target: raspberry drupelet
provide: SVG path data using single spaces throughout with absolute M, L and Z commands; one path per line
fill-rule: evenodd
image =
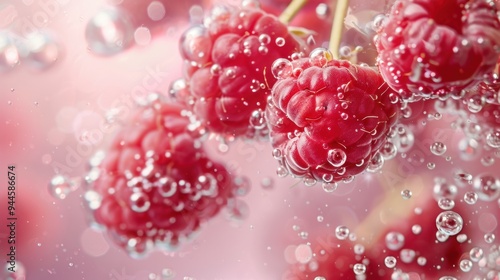
M 251 115 L 264 110 L 269 92 L 276 80 L 271 73 L 270 69 L 273 61 L 279 58 L 286 58 L 295 53 L 301 52 L 305 46 L 302 41 L 289 32 L 287 26 L 276 17 L 250 5 L 241 7 L 225 6 L 215 6 L 204 20 L 204 24 L 193 26 L 184 32 L 180 42 L 180 53 L 185 62 L 184 69 L 189 95 L 179 100 L 190 106 L 195 114 L 199 118 L 209 131 L 231 137 L 246 136 L 253 128 L 250 123 Z
M 91 162 L 92 168 L 89 173 L 89 188 L 85 195 L 93 214 L 96 223 L 103 226 L 118 245 L 125 249 L 132 256 L 141 256 L 155 247 L 162 249 L 173 249 L 199 229 L 200 224 L 215 216 L 228 202 L 233 196 L 233 179 L 223 165 L 210 159 L 204 151 L 201 141 L 199 128 L 188 111 L 178 105 L 155 102 L 136 111 L 129 122 L 118 134 L 105 154 L 98 163 Z
M 293 61 L 279 60 L 273 65 L 274 72 L 280 78 L 273 88 L 266 114 L 268 120 L 274 156 L 279 160 L 281 171 L 286 170 L 294 176 L 302 177 L 307 181 L 330 183 L 351 179 L 355 175 L 361 173 L 371 164 L 382 160 L 378 151 L 386 141 L 388 133 L 399 117 L 399 97 L 387 85 L 377 71 L 369 67 L 354 65 L 347 61 L 330 59 L 332 54 L 323 49 L 315 49 L 308 58 L 302 58 Z
M 500 23 L 494 2 L 489 0 L 398 0 L 393 5 L 389 15 L 381 25 L 375 43 L 379 54 L 377 59 L 379 68 L 384 80 L 405 99 L 411 101 L 414 97 L 421 96 L 429 98 L 445 98 L 451 95 L 459 95 L 461 90 L 476 84 L 493 71 L 499 55 L 500 37 Z

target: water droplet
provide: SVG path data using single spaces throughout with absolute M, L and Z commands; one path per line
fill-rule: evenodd
M 495 241 L 495 237 L 496 237 L 494 233 L 487 233 L 484 235 L 484 239 L 486 243 L 490 244 L 494 242 Z
M 365 265 L 360 263 L 356 263 L 353 267 L 353 270 L 356 275 L 361 275 L 365 274 L 366 270 L 366 266 Z
M 292 63 L 288 60 L 283 58 L 279 58 L 272 64 L 271 71 L 275 78 L 279 79 L 283 79 L 289 77 L 292 73 Z
M 416 235 L 420 234 L 422 230 L 422 227 L 420 225 L 416 224 L 412 226 L 412 232 Z
M 486 201 L 492 201 L 496 199 L 500 196 L 500 181 L 494 176 L 486 173 L 476 176 L 473 181 L 472 185 L 476 192 L 478 196 L 479 200 Z
M 486 138 L 486 142 L 490 147 L 495 148 L 500 148 L 500 131 L 498 130 L 494 131 L 493 131 L 487 134 Z
M 385 160 L 389 160 L 395 157 L 397 153 L 397 147 L 391 142 L 387 141 L 382 147 L 380 150 L 381 153 Z
M 401 191 L 401 195 L 403 199 L 410 199 L 412 196 L 412 192 L 410 190 L 406 189 Z
M 337 226 L 335 230 L 335 236 L 340 240 L 344 240 L 348 238 L 350 230 L 349 229 L 347 226 L 339 225 L 341 226 Z
M 263 129 L 266 127 L 267 123 L 265 117 L 265 113 L 261 110 L 260 109 L 252 112 L 251 116 L 249 121 L 251 126 L 256 129 Z
M 445 198 L 454 199 L 457 194 L 458 190 L 456 186 L 452 184 L 447 183 L 445 179 L 441 178 L 437 177 L 439 178 L 435 178 L 435 184 L 433 190 L 433 192 L 436 198 Z
M 402 249 L 400 252 L 400 258 L 403 263 L 411 263 L 414 259 L 416 255 L 415 251 L 410 249 Z
M 218 64 L 213 64 L 210 69 L 210 73 L 214 76 L 219 76 L 222 72 L 222 67 Z
M 482 249 L 478 247 L 473 247 L 469 252 L 470 259 L 474 262 L 478 262 L 483 258 L 484 254 L 483 250 Z
M 444 211 L 437 216 L 436 221 L 436 225 L 439 231 L 444 234 L 449 235 L 455 235 L 459 233 L 462 229 L 463 225 L 463 220 L 461 216 L 457 213 L 452 211 Z
M 324 218 L 323 216 L 319 215 L 317 217 L 317 221 L 319 222 L 323 222 Z
M 448 240 L 449 239 L 449 235 L 443 233 L 438 230 L 436 233 L 436 239 L 440 242 L 444 242 Z
M 304 177 L 303 181 L 304 181 L 305 186 L 311 187 L 315 185 L 317 182 L 317 180 L 311 177 Z
M 328 49 L 322 48 L 317 48 L 310 52 L 309 59 L 311 63 L 311 64 L 315 65 L 319 67 L 323 67 L 327 65 L 327 63 L 333 59 L 333 55 Z
M 151 204 L 148 196 L 145 194 L 141 192 L 134 192 L 130 197 L 131 209 L 136 212 L 141 213 L 146 211 L 149 210 Z
M 397 263 L 397 259 L 395 257 L 391 256 L 387 256 L 384 261 L 385 264 L 387 268 L 393 268 L 395 267 Z
M 338 186 L 339 185 L 335 182 L 331 182 L 333 183 L 324 183 L 322 184 L 322 188 L 325 192 L 330 193 L 331 193 L 337 190 Z
M 272 189 L 274 186 L 274 180 L 270 177 L 265 177 L 261 179 L 260 183 L 263 189 Z
M 469 272 L 472 269 L 473 265 L 472 261 L 471 261 L 467 259 L 462 259 L 460 262 L 460 269 L 465 272 Z
M 113 55 L 120 52 L 129 45 L 133 37 L 133 30 L 132 25 L 127 14 L 117 9 L 107 9 L 99 12 L 89 20 L 86 27 L 85 36 L 88 44 L 91 51 L 99 55 Z
M 384 159 L 381 153 L 377 151 L 370 160 L 369 162 L 366 170 L 373 173 L 377 172 L 382 169 L 382 168 L 384 164 Z
M 398 232 L 389 232 L 385 237 L 385 241 L 386 245 L 389 250 L 393 250 L 395 251 L 400 249 L 403 247 L 405 240 L 405 239 L 404 235 Z
M 472 205 L 476 203 L 478 199 L 478 197 L 477 193 L 470 191 L 471 192 L 466 192 L 464 195 L 464 201 L 468 204 Z
M 434 155 L 438 155 L 438 156 L 442 155 L 446 152 L 447 148 L 445 144 L 441 142 L 435 142 L 430 146 L 430 150 Z
M 272 153 L 274 158 L 278 160 L 282 158 L 283 155 L 282 154 L 281 150 L 277 148 L 273 149 Z
M 468 238 L 466 234 L 459 234 L 458 236 L 457 234 L 456 240 L 457 238 L 457 242 L 462 243 L 466 242 Z
M 278 166 L 277 170 L 276 172 L 277 176 L 282 178 L 287 176 L 289 173 L 286 167 L 282 166 Z
M 343 165 L 346 161 L 347 157 L 345 152 L 343 150 L 339 149 L 332 149 L 328 151 L 327 161 L 333 166 L 335 167 L 339 167 Z
M 455 204 L 454 200 L 447 198 L 443 197 L 438 200 L 438 206 L 443 210 L 450 210 L 454 208 Z
M 76 190 L 79 186 L 79 182 L 76 180 L 70 179 L 62 175 L 55 175 L 51 180 L 49 184 L 49 193 L 54 197 L 60 199 L 64 199 L 72 192 Z

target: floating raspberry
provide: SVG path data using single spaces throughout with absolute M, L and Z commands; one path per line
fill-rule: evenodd
M 141 109 L 135 113 L 128 125 L 121 130 L 112 143 L 111 147 L 98 163 L 91 161 L 92 168 L 88 176 L 91 182 L 85 197 L 88 201 L 96 222 L 106 228 L 116 242 L 134 257 L 146 253 L 155 246 L 160 248 L 169 249 L 173 248 L 196 231 L 202 222 L 206 221 L 217 214 L 233 195 L 233 180 L 223 165 L 211 160 L 204 151 L 198 135 L 196 124 L 191 120 L 186 110 L 179 106 L 157 102 L 152 105 Z
M 484 75 L 491 73 L 495 66 L 498 56 L 498 48 L 500 44 L 500 24 L 494 2 L 487 0 L 447 0 L 443 1 L 423 0 L 399 0 L 393 6 L 389 16 L 378 32 L 376 46 L 379 53 L 378 66 L 385 81 L 405 99 L 411 100 L 413 96 L 436 97 L 444 98 L 452 94 L 459 94 L 462 89 L 475 84 L 482 80 Z
M 180 42 L 180 50 L 182 57 L 185 61 L 185 71 L 191 97 L 189 101 L 184 101 L 192 106 L 194 112 L 210 131 L 222 134 L 226 136 L 238 136 L 245 135 L 252 126 L 249 121 L 254 112 L 265 108 L 269 87 L 273 86 L 276 80 L 271 73 L 270 69 L 273 61 L 282 57 L 288 57 L 302 50 L 301 43 L 289 33 L 286 25 L 282 23 L 275 17 L 249 5 L 244 7 L 218 6 L 211 11 L 211 15 L 206 18 L 204 24 L 189 28 L 183 35 Z
M 309 181 L 319 180 L 326 183 L 330 183 L 348 179 L 364 171 L 368 165 L 379 165 L 383 159 L 377 152 L 386 141 L 387 134 L 397 120 L 399 107 L 397 95 L 385 83 L 377 71 L 372 68 L 352 65 L 348 61 L 328 60 L 331 55 L 326 50 L 318 49 L 312 52 L 310 58 L 302 58 L 294 61 L 278 60 L 273 66 L 273 70 L 280 78 L 273 88 L 266 115 L 268 119 L 274 154 L 283 168 L 293 175 L 303 177 Z

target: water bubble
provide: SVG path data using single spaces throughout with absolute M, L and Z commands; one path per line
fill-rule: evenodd
M 283 79 L 290 76 L 292 72 L 292 63 L 288 60 L 283 58 L 279 58 L 272 64 L 271 71 L 275 78 L 279 79 Z
M 459 143 L 460 157 L 464 160 L 470 161 L 471 160 L 478 156 L 480 150 L 478 142 L 474 139 L 464 138 Z
M 79 187 L 79 183 L 78 181 L 74 179 L 70 179 L 65 176 L 61 175 L 55 175 L 51 180 L 48 187 L 49 187 L 49 193 L 54 197 L 60 199 L 65 199 L 69 194 L 70 193 L 74 191 Z
M 397 147 L 391 142 L 387 141 L 382 147 L 380 150 L 381 153 L 385 160 L 389 160 L 395 157 L 397 153 Z
M 460 268 L 463 272 L 468 272 L 472 269 L 473 265 L 472 261 L 471 261 L 467 259 L 462 259 L 459 264 Z
M 364 253 L 365 251 L 365 247 L 361 244 L 355 244 L 353 250 L 355 254 L 360 255 Z
M 217 76 L 221 75 L 222 71 L 222 67 L 218 64 L 213 64 L 210 68 L 210 72 L 213 76 Z
M 244 196 L 248 194 L 251 188 L 251 183 L 250 179 L 246 176 L 239 176 L 234 179 L 234 186 L 233 193 L 237 196 Z M 216 183 L 215 179 L 214 180 Z
M 250 119 L 249 121 L 251 126 L 256 129 L 261 129 L 265 128 L 267 124 L 265 118 L 265 113 L 260 109 L 256 110 L 254 110 L 251 114 Z
M 422 227 L 420 225 L 416 224 L 412 226 L 412 230 L 413 234 L 417 235 L 421 233 L 422 229 Z
M 278 160 L 282 158 L 283 155 L 281 150 L 277 148 L 275 148 L 274 150 L 273 148 L 272 154 L 274 158 Z
M 29 53 L 26 58 L 27 64 L 39 70 L 43 70 L 48 68 L 54 65 L 56 61 L 60 58 L 61 54 L 61 49 L 59 45 L 56 41 L 53 36 L 45 32 L 38 32 L 27 35 L 26 40 Z
M 374 17 L 372 22 L 371 23 L 371 28 L 376 32 L 380 31 L 387 20 L 387 16 L 383 14 L 379 14 Z
M 144 256 L 153 249 L 154 245 L 153 241 L 148 238 L 131 238 L 126 242 L 126 246 L 125 248 L 129 255 L 133 258 L 140 258 Z
M 452 184 L 447 183 L 445 179 L 439 177 L 434 179 L 435 183 L 433 190 L 433 192 L 436 198 L 445 198 L 454 199 L 457 194 L 458 190 L 456 186 Z
M 406 189 L 401 191 L 401 195 L 403 199 L 410 199 L 412 196 L 412 192 L 410 190 Z
M 394 268 L 395 267 L 397 263 L 397 259 L 395 257 L 391 256 L 387 256 L 384 261 L 384 262 L 386 266 L 386 267 L 390 268 Z
M 317 182 L 317 180 L 311 177 L 304 177 L 303 181 L 304 181 L 305 186 L 311 187 L 315 185 Z
M 484 235 L 484 239 L 486 243 L 490 244 L 494 242 L 495 240 L 495 234 L 493 233 L 487 233 Z
M 148 5 L 147 9 L 147 13 L 149 18 L 154 21 L 158 21 L 162 20 L 165 16 L 166 12 L 165 6 L 159 1 L 153 1 Z
M 313 279 L 316 280 L 328 280 L 324 277 L 320 276 L 317 276 Z
M 486 137 L 486 142 L 490 147 L 495 148 L 500 148 L 500 131 L 498 130 L 490 132 L 489 132 Z
M 472 205 L 476 203 L 478 199 L 478 197 L 477 193 L 470 191 L 471 192 L 466 192 L 464 195 L 464 200 L 467 204 Z
M 417 258 L 417 264 L 421 266 L 425 266 L 427 262 L 427 259 L 425 257 L 421 256 Z
M 13 40 L 9 33 L 5 32 L 0 32 L 0 72 L 6 72 L 12 70 L 15 66 L 19 64 L 19 53 Z
M 384 164 L 384 159 L 382 155 L 379 151 L 377 151 L 370 160 L 369 162 L 366 170 L 373 173 L 378 171 L 381 170 Z
M 410 278 L 409 274 L 402 271 L 398 269 L 399 270 L 395 270 L 391 275 L 391 280 L 410 280 Z
M 456 280 L 458 279 L 452 276 L 443 276 L 438 279 L 440 280 Z
M 120 52 L 129 45 L 133 37 L 133 28 L 131 23 L 127 14 L 117 9 L 107 9 L 99 12 L 91 18 L 87 24 L 85 32 L 85 37 L 91 51 L 99 55 L 113 55 Z
M 283 47 L 285 45 L 286 41 L 283 37 L 280 37 L 276 38 L 275 42 L 278 47 Z
M 356 263 L 353 267 L 353 270 L 356 275 L 361 275 L 365 274 L 366 270 L 366 266 L 365 265 L 360 263 Z
M 400 258 L 403 263 L 411 263 L 414 259 L 416 255 L 416 253 L 414 250 L 408 249 L 402 249 L 400 252 Z
M 327 63 L 333 59 L 333 55 L 328 49 L 322 48 L 317 48 L 310 52 L 309 59 L 311 63 L 311 64 L 315 65 L 319 67 L 323 67 L 327 65 Z
M 227 209 L 229 216 L 229 218 L 236 221 L 240 221 L 245 219 L 248 218 L 250 212 L 248 204 L 244 201 L 239 199 L 229 199 L 228 202 L 226 209 Z
M 335 167 L 339 167 L 343 165 L 346 161 L 347 157 L 345 152 L 343 150 L 339 149 L 332 149 L 328 151 L 327 160 L 331 165 Z
M 473 247 L 469 252 L 470 259 L 474 262 L 478 262 L 483 258 L 484 254 L 483 250 L 482 249 L 478 247 Z
M 430 150 L 434 155 L 438 155 L 438 156 L 442 155 L 446 152 L 447 148 L 445 144 L 441 142 L 435 142 L 430 146 Z
M 289 173 L 286 167 L 282 166 L 278 166 L 276 173 L 278 177 L 282 178 L 287 176 Z
M 329 16 L 330 12 L 330 9 L 328 5 L 324 3 L 319 3 L 321 4 L 318 4 L 315 10 L 317 16 L 321 19 L 325 19 Z
M 270 177 L 265 177 L 261 179 L 260 183 L 262 188 L 265 189 L 272 189 L 274 186 L 274 180 Z
M 319 222 L 323 222 L 324 218 L 323 216 L 319 215 L 317 217 L 317 221 Z
M 440 242 L 444 242 L 448 240 L 449 239 L 449 235 L 443 233 L 438 230 L 436 233 L 436 239 Z
M 324 183 L 322 184 L 322 188 L 325 192 L 330 193 L 331 193 L 337 190 L 338 186 L 339 185 L 335 182 L 331 182 L 333 183 Z
M 436 221 L 436 225 L 439 231 L 444 234 L 449 235 L 455 235 L 459 233 L 462 229 L 463 225 L 463 220 L 461 216 L 457 213 L 452 211 L 444 211 L 437 216 Z
M 91 210 L 95 210 L 99 208 L 101 205 L 102 200 L 102 196 L 98 193 L 92 190 L 89 190 L 85 192 L 84 197 L 88 204 L 88 206 Z
M 462 243 L 464 243 L 466 240 L 467 242 L 468 236 L 465 234 L 458 234 L 456 238 L 457 242 Z
M 492 201 L 496 199 L 500 196 L 500 181 L 495 176 L 485 173 L 486 174 L 481 174 L 475 177 L 473 181 L 473 186 L 478 196 L 479 200 L 486 201 Z
M 134 31 L 134 39 L 137 45 L 141 46 L 145 46 L 149 44 L 150 43 L 152 38 L 150 30 L 146 27 L 141 27 L 143 26 L 139 27 Z
M 339 225 L 341 226 L 337 226 L 335 230 L 335 234 L 338 240 L 344 240 L 348 238 L 350 230 L 349 229 L 347 226 Z
M 469 111 L 473 113 L 477 113 L 481 111 L 484 105 L 484 101 L 482 99 L 481 95 L 477 94 L 471 96 L 466 100 L 467 102 L 467 107 Z
M 146 211 L 149 210 L 151 204 L 149 198 L 145 193 L 139 192 L 134 192 L 130 197 L 131 209 L 136 212 L 141 213 Z
M 487 155 L 481 158 L 481 162 L 483 165 L 483 166 L 487 167 L 493 165 L 495 163 L 495 159 L 491 156 Z
M 455 204 L 454 200 L 447 198 L 443 197 L 438 200 L 438 206 L 443 210 L 450 210 L 454 208 Z
M 388 249 L 391 250 L 395 251 L 400 249 L 403 247 L 405 240 L 405 239 L 404 235 L 398 232 L 394 232 L 394 231 L 386 234 L 385 239 L 385 243 Z
M 310 246 L 305 244 L 301 244 L 297 246 L 295 250 L 295 257 L 298 262 L 302 264 L 304 264 L 310 262 L 313 256 L 313 254 L 312 250 Z

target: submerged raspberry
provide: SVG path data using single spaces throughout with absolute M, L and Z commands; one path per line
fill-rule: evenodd
M 445 0 L 441 1 L 427 0 L 399 0 L 393 6 L 388 18 L 379 31 L 376 41 L 376 46 L 379 53 L 378 60 L 379 69 L 386 82 L 405 99 L 411 99 L 415 96 L 435 97 L 446 97 L 482 80 L 484 75 L 492 72 L 498 57 L 498 48 L 500 44 L 500 24 L 493 1 L 483 0 Z
M 270 68 L 273 61 L 282 57 L 288 57 L 297 52 L 301 52 L 301 45 L 288 31 L 287 26 L 279 21 L 276 17 L 256 8 L 248 7 L 239 8 L 220 6 L 213 9 L 202 25 L 192 27 L 183 34 L 180 44 L 180 51 L 185 63 L 185 74 L 189 87 L 190 98 L 185 102 L 192 106 L 194 112 L 210 131 L 229 136 L 238 136 L 245 135 L 252 126 L 249 121 L 253 112 L 265 109 L 269 88 L 273 86 L 276 80 L 271 73 Z
M 281 71 L 275 71 L 281 78 L 272 89 L 272 94 L 266 114 L 269 122 L 269 127 L 276 158 L 292 175 L 329 183 L 346 180 L 364 171 L 369 164 L 378 164 L 382 159 L 376 154 L 385 142 L 390 129 L 395 123 L 398 117 L 399 103 L 398 97 L 384 82 L 380 75 L 372 68 L 352 65 L 347 61 L 329 60 L 321 55 L 321 50 L 314 50 L 310 58 L 303 58 L 278 67 L 282 60 L 273 65 Z
M 134 257 L 146 253 L 155 246 L 165 249 L 175 248 L 179 242 L 193 234 L 199 227 L 201 223 L 216 215 L 232 196 L 233 182 L 230 175 L 223 165 L 211 160 L 204 151 L 201 143 L 196 134 L 196 128 L 183 108 L 176 105 L 157 103 L 152 106 L 148 106 L 136 112 L 129 123 L 118 134 L 106 154 L 99 163 L 91 162 L 92 168 L 89 174 L 90 186 L 85 196 L 93 213 L 96 222 L 106 228 L 116 242 Z

